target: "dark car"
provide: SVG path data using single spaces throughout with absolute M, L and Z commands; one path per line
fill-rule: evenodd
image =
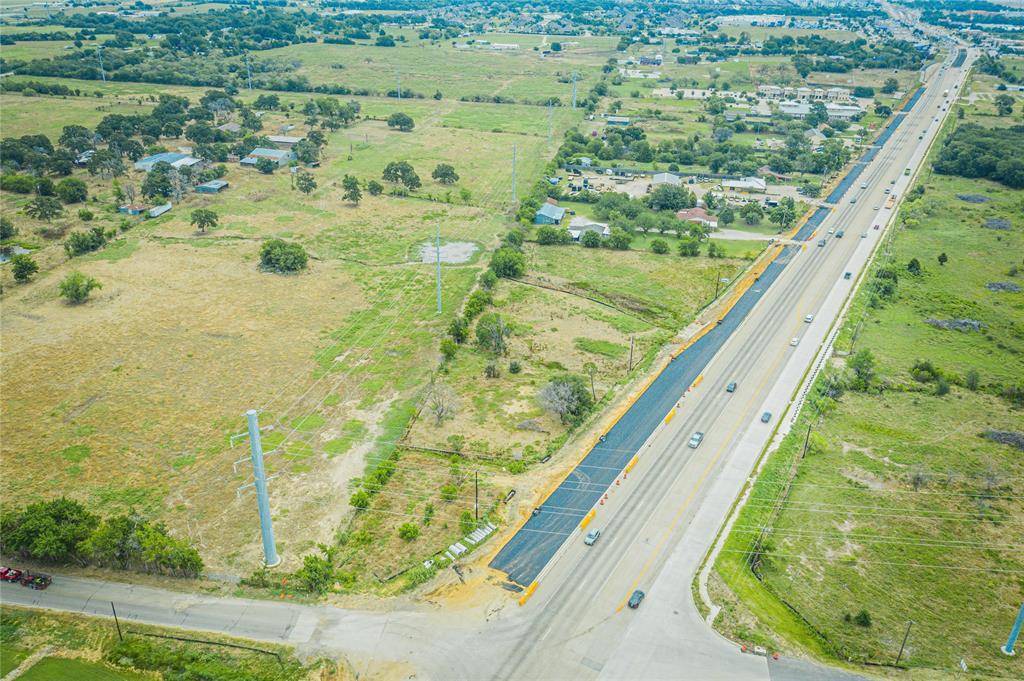
M 737 383 L 735 382 L 730 382 L 726 387 L 726 392 L 731 393 L 735 392 L 737 388 Z
M 541 511 L 542 507 L 535 507 L 532 512 L 532 515 L 535 516 L 539 515 Z
M 761 414 L 760 419 L 762 423 L 768 423 L 770 420 L 772 415 L 770 412 L 766 411 Z
M 641 590 L 635 590 L 630 597 L 628 602 L 628 606 L 632 609 L 636 609 L 639 607 L 645 596 L 645 593 Z

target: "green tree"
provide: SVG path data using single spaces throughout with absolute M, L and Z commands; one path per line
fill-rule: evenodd
M 82 202 L 86 200 L 88 195 L 86 183 L 78 178 L 72 178 L 68 177 L 61 180 L 56 186 L 56 195 L 66 204 Z
M 740 215 L 747 225 L 754 226 L 760 223 L 763 217 L 764 212 L 760 204 L 754 201 L 751 201 L 744 204 L 740 209 Z
M 516 249 L 508 246 L 503 246 L 495 251 L 492 255 L 490 262 L 490 268 L 498 277 L 513 278 L 517 278 L 522 276 L 526 270 L 526 262 L 524 254 Z
M 15 280 L 21 283 L 28 281 L 39 269 L 35 260 L 27 254 L 16 254 L 11 259 L 12 273 Z
M 26 205 L 24 212 L 31 217 L 40 220 L 49 221 L 63 214 L 63 208 L 61 203 L 57 198 L 46 196 L 38 196 Z
M 472 513 L 465 509 L 460 515 L 460 529 L 463 535 L 469 535 L 476 527 L 476 522 Z
M 454 318 L 450 324 L 448 331 L 449 335 L 455 343 L 459 344 L 463 343 L 467 340 L 469 332 L 468 329 L 468 323 L 465 318 L 460 316 Z
M 61 296 L 70 304 L 75 305 L 84 303 L 88 298 L 92 290 L 102 288 L 103 286 L 95 279 L 76 271 L 69 274 L 65 278 L 59 285 L 59 291 Z
M 726 205 L 718 214 L 718 221 L 725 227 L 727 227 L 735 221 L 735 215 L 733 209 Z
M 543 245 L 563 245 L 571 242 L 571 236 L 566 228 L 552 225 L 544 225 L 537 228 L 536 239 L 538 244 Z
M 619 228 L 612 228 L 611 232 L 605 243 L 610 248 L 618 250 L 629 250 L 632 239 L 632 235 L 624 230 Z
M 538 396 L 538 400 L 543 408 L 557 415 L 564 424 L 575 426 L 581 423 L 594 406 L 594 402 L 591 392 L 586 389 L 586 384 L 581 376 L 573 374 L 563 374 L 554 378 L 542 388 Z
M 368 193 L 372 196 L 376 196 L 380 195 L 383 191 L 384 187 L 380 183 L 375 180 L 370 180 L 367 184 L 367 189 Z
M 200 208 L 196 209 L 191 212 L 191 225 L 201 232 L 205 232 L 209 229 L 217 228 L 218 222 L 218 214 L 212 210 Z
M 896 92 L 899 87 L 899 83 L 897 79 L 892 77 L 888 77 L 885 81 L 880 91 L 885 94 L 891 94 Z
M 358 510 L 364 510 L 370 506 L 370 495 L 366 490 L 360 489 L 351 495 L 349 502 L 352 507 Z
M 581 245 L 586 248 L 599 248 L 602 244 L 601 236 L 596 231 L 586 231 L 581 235 L 580 240 Z
M 666 254 L 669 250 L 668 243 L 662 239 L 656 239 L 651 242 L 651 249 L 653 253 L 658 254 Z
M 451 185 L 459 181 L 459 176 L 452 165 L 445 163 L 439 163 L 432 172 L 432 178 L 444 185 Z
M 17 234 L 17 230 L 11 220 L 6 216 L 0 216 L 0 240 L 6 240 L 12 238 Z
M 996 96 L 994 102 L 998 115 L 1002 117 L 1004 116 L 1008 116 L 1012 113 L 1014 104 L 1014 97 L 1004 93 Z
M 287 273 L 296 272 L 305 268 L 308 262 L 308 255 L 300 244 L 287 242 L 279 238 L 265 241 L 260 250 L 260 261 L 262 269 L 279 273 Z
M 941 252 L 937 258 L 938 263 L 943 266 L 947 263 L 949 259 L 945 252 Z
M 595 404 L 597 399 L 596 397 L 595 378 L 598 372 L 598 366 L 594 363 L 589 361 L 583 364 L 582 370 L 586 373 L 590 380 L 591 394 Z
M 676 211 L 686 208 L 692 207 L 696 204 L 694 194 L 684 187 L 667 184 L 663 184 L 655 188 L 647 198 L 648 204 L 652 210 L 660 211 L 665 210 Z
M 772 209 L 769 215 L 769 220 L 780 228 L 780 230 L 785 230 L 795 221 L 796 217 L 795 210 L 789 206 L 781 204 Z
M 334 581 L 335 571 L 332 553 L 325 546 L 320 545 L 321 554 L 310 554 L 303 557 L 303 565 L 295 574 L 296 579 L 306 592 L 322 595 L 328 591 Z
M 307 195 L 314 191 L 318 187 L 315 177 L 310 173 L 305 171 L 301 171 L 296 174 L 295 183 L 300 192 Z
M 3 519 L 3 549 L 29 558 L 50 562 L 66 562 L 79 557 L 81 543 L 87 539 L 99 522 L 98 518 L 77 501 L 62 498 L 49 501 L 33 503 L 18 511 L 6 512 Z
M 343 178 L 342 182 L 343 194 L 343 198 L 353 204 L 358 205 L 362 197 L 362 193 L 357 178 L 351 175 L 346 174 Z
M 687 237 L 680 239 L 677 248 L 680 256 L 685 257 L 697 257 L 700 253 L 700 241 L 693 237 Z
M 400 112 L 395 112 L 390 115 L 387 121 L 388 127 L 397 129 L 404 132 L 411 131 L 415 126 L 413 119 L 407 114 Z
M 907 269 L 909 273 L 916 276 L 922 274 L 922 268 L 920 263 L 917 258 L 912 258 L 907 265 Z
M 724 248 L 720 245 L 714 241 L 710 241 L 708 245 L 708 258 L 724 258 L 726 255 Z
M 451 337 L 446 337 L 441 340 L 439 348 L 443 359 L 445 362 L 449 362 L 455 358 L 458 347 L 455 341 Z
M 484 349 L 497 355 L 503 355 L 507 350 L 507 339 L 511 334 L 511 329 L 497 313 L 490 312 L 481 316 L 476 326 L 476 336 L 478 344 Z
M 855 380 L 854 389 L 864 390 L 869 386 L 875 375 L 876 360 L 870 350 L 866 349 L 862 349 L 853 355 L 849 361 L 849 367 L 854 372 Z
M 261 157 L 255 161 L 255 167 L 261 174 L 272 174 L 278 168 L 278 164 L 269 158 Z

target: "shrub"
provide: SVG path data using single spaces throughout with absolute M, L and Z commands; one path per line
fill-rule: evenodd
M 66 204 L 76 203 L 85 201 L 88 195 L 87 186 L 85 182 L 77 178 L 68 177 L 61 180 L 56 186 L 56 195 Z
M 668 253 L 669 248 L 667 242 L 661 239 L 654 239 L 651 244 L 651 249 L 653 253 L 658 254 L 664 254 Z
M 441 486 L 440 491 L 441 499 L 446 502 L 453 502 L 457 496 L 458 491 L 456 485 L 449 483 Z
M 0 189 L 21 194 L 28 194 L 34 192 L 36 185 L 36 179 L 28 175 L 18 174 L 5 174 L 0 177 Z
M 286 242 L 280 239 L 272 239 L 263 244 L 260 251 L 260 264 L 263 269 L 280 273 L 296 272 L 303 269 L 307 266 L 308 256 L 300 244 Z
M 70 234 L 64 244 L 65 251 L 71 257 L 77 256 L 97 250 L 103 246 L 107 240 L 105 233 L 101 227 L 94 227 L 87 232 L 74 232 Z
M 11 257 L 12 272 L 14 279 L 19 282 L 26 282 L 34 274 L 39 270 L 38 266 L 34 259 L 26 254 L 18 254 Z
M 420 532 L 419 526 L 412 522 L 408 522 L 402 524 L 398 529 L 398 534 L 400 538 L 406 541 L 413 541 L 419 536 Z
M 574 374 L 564 374 L 553 379 L 539 392 L 538 400 L 545 409 L 557 415 L 564 424 L 577 425 L 583 421 L 594 405 L 592 395 L 583 378 Z
M 329 552 L 323 552 L 323 555 L 311 554 L 304 556 L 303 565 L 295 574 L 296 579 L 305 591 L 319 595 L 326 593 L 332 584 L 334 576 L 334 567 Z
M 480 284 L 482 288 L 488 291 L 493 289 L 497 282 L 497 275 L 492 270 L 488 269 L 480 276 Z
M 382 184 L 375 180 L 371 180 L 367 182 L 367 189 L 368 193 L 372 196 L 377 196 L 382 193 L 384 188 Z
M 526 269 L 526 265 L 525 256 L 520 251 L 508 246 L 503 246 L 495 251 L 492 255 L 490 263 L 490 268 L 498 277 L 513 278 L 517 278 L 523 275 Z
M 520 474 L 526 471 L 526 464 L 523 460 L 519 459 L 511 461 L 508 465 L 507 470 L 512 474 Z
M 5 216 L 0 216 L 0 240 L 6 240 L 12 238 L 17 234 L 17 230 L 11 220 Z
M 465 303 L 465 316 L 466 320 L 471 320 L 477 317 L 486 307 L 492 303 L 492 298 L 490 292 L 479 289 L 472 292 Z
M 476 522 L 472 513 L 465 509 L 460 516 L 460 529 L 463 534 L 467 535 L 473 531 L 476 527 Z
M 96 279 L 76 271 L 71 273 L 60 283 L 59 287 L 60 295 L 70 304 L 75 305 L 83 303 L 87 300 L 92 290 L 103 287 Z
M 872 622 L 870 615 L 865 609 L 861 609 L 853 618 L 853 622 L 859 626 L 867 628 L 871 626 Z
M 570 243 L 572 239 L 567 229 L 561 227 L 544 225 L 538 228 L 536 239 L 538 244 L 543 245 L 564 245 Z
M 517 374 L 521 373 L 522 368 L 520 362 L 513 360 L 509 362 L 508 370 L 510 374 Z
M 353 493 L 350 499 L 350 505 L 359 510 L 364 510 L 369 507 L 370 501 L 370 495 L 366 490 L 361 489 Z
M 598 233 L 591 231 L 587 231 L 582 234 L 580 238 L 580 242 L 584 248 L 598 248 L 601 246 L 602 240 Z
M 500 371 L 497 366 L 493 362 L 486 365 L 484 370 L 484 374 L 486 378 L 495 379 L 500 377 Z
M 86 208 L 78 209 L 78 218 L 84 222 L 88 222 L 92 221 L 95 216 L 93 212 Z
M 456 356 L 457 350 L 457 345 L 453 339 L 446 337 L 441 340 L 439 349 L 445 361 L 451 361 Z
M 254 166 L 260 173 L 267 174 L 272 174 L 278 168 L 278 164 L 268 158 L 261 157 L 257 159 Z
M 452 320 L 449 326 L 448 332 L 452 340 L 458 344 L 465 342 L 468 337 L 469 331 L 468 323 L 464 317 L 457 317 Z

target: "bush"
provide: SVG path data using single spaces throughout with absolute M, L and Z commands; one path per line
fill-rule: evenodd
M 18 254 L 11 257 L 12 272 L 14 279 L 19 282 L 26 282 L 34 274 L 39 270 L 38 266 L 34 259 L 26 254 Z
M 334 565 L 329 552 L 322 551 L 322 555 L 312 554 L 303 557 L 303 566 L 295 574 L 296 579 L 304 590 L 312 594 L 322 595 L 329 590 L 334 580 Z
M 60 283 L 59 287 L 60 295 L 70 304 L 75 305 L 83 303 L 87 300 L 92 290 L 103 287 L 96 279 L 76 271 L 71 273 Z
M 521 373 L 522 368 L 520 362 L 513 360 L 509 362 L 508 370 L 510 374 L 517 374 Z
M 538 399 L 542 407 L 558 416 L 562 423 L 575 426 L 582 422 L 593 408 L 594 404 L 591 392 L 582 377 L 574 374 L 564 374 L 554 378 L 540 391 Z
M 270 159 L 261 157 L 257 159 L 254 167 L 260 172 L 264 174 L 272 174 L 278 168 L 278 164 Z
M 382 184 L 375 180 L 371 180 L 367 182 L 367 189 L 368 193 L 372 196 L 377 196 L 381 194 L 384 188 Z
M 651 242 L 651 249 L 653 253 L 658 254 L 664 254 L 668 253 L 669 249 L 667 242 L 661 239 L 656 239 Z
M 0 240 L 7 240 L 17 235 L 17 230 L 11 220 L 5 216 L 0 216 Z
M 537 229 L 537 234 L 536 239 L 538 244 L 543 245 L 564 245 L 570 243 L 572 239 L 567 229 L 555 226 L 542 226 Z
M 867 628 L 871 626 L 872 622 L 870 615 L 864 608 L 853 617 L 853 622 L 859 626 Z
M 497 275 L 492 270 L 488 269 L 480 276 L 480 284 L 482 288 L 488 291 L 491 291 L 497 283 Z
M 0 177 L 0 189 L 21 194 L 28 194 L 34 192 L 36 185 L 36 179 L 28 175 L 18 174 L 5 174 Z
M 472 513 L 465 509 L 460 516 L 460 529 L 463 534 L 466 535 L 470 534 L 476 527 L 476 522 Z
M 364 510 L 370 506 L 370 494 L 365 489 L 360 489 L 351 495 L 349 502 L 351 506 L 359 510 Z
M 86 201 L 88 195 L 86 183 L 80 179 L 68 177 L 61 180 L 56 186 L 56 195 L 66 204 L 82 202 Z
M 451 361 L 457 355 L 457 344 L 450 338 L 446 337 L 441 340 L 439 348 L 444 361 Z
M 486 307 L 492 303 L 492 296 L 488 291 L 479 289 L 470 294 L 466 302 L 464 311 L 466 320 L 471 320 L 477 317 Z
M 448 332 L 451 338 L 455 343 L 460 344 L 464 342 L 468 338 L 469 330 L 468 323 L 465 318 L 461 317 L 454 318 L 449 326 Z
M 419 526 L 412 522 L 408 522 L 402 524 L 398 529 L 398 534 L 400 538 L 408 542 L 417 539 L 420 533 L 420 529 Z
M 94 227 L 87 232 L 74 232 L 70 234 L 64 244 L 65 251 L 71 257 L 77 256 L 97 250 L 103 246 L 107 240 L 105 233 L 101 227 Z
M 598 248 L 601 246 L 602 240 L 598 233 L 591 231 L 585 231 L 580 238 L 580 242 L 584 248 Z
M 498 277 L 513 278 L 517 278 L 523 275 L 526 269 L 526 263 L 525 256 L 520 251 L 508 246 L 503 246 L 495 251 L 492 256 L 490 263 L 490 268 Z
M 457 488 L 454 484 L 448 483 L 440 487 L 440 494 L 442 501 L 451 502 L 455 500 L 458 492 Z
M 95 216 L 93 212 L 85 208 L 83 208 L 78 210 L 78 218 L 84 222 L 89 222 L 93 220 Z
M 275 239 L 265 242 L 262 246 L 260 252 L 260 260 L 261 268 L 279 273 L 286 273 L 297 272 L 307 267 L 308 255 L 300 244 L 286 242 L 280 239 Z
M 491 362 L 485 366 L 484 372 L 485 378 L 495 379 L 500 377 L 500 371 L 495 363 Z

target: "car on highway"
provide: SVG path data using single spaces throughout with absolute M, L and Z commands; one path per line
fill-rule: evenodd
M 762 423 L 768 423 L 770 420 L 772 415 L 771 412 L 766 411 L 761 414 L 760 419 Z
M 848 271 L 846 273 L 845 271 L 843 277 L 846 281 L 847 280 L 851 279 L 852 275 L 852 273 Z
M 824 247 L 826 243 L 825 239 L 821 239 L 817 242 L 817 246 L 820 247 Z
M 836 238 L 842 238 L 844 235 L 844 231 L 842 230 L 838 230 L 835 235 Z
M 813 314 L 806 314 L 803 320 L 806 324 L 812 322 L 814 317 Z
M 851 204 L 855 204 L 857 201 L 856 197 L 852 197 L 850 201 Z
M 876 211 L 880 210 L 880 206 L 876 206 L 878 205 L 874 206 L 873 210 Z
M 601 535 L 601 530 L 596 528 L 589 532 L 586 536 L 584 540 L 584 544 L 588 546 L 594 545 Z
M 700 431 L 695 431 L 688 442 L 688 447 L 695 449 L 700 445 L 704 437 L 704 433 Z
M 793 337 L 790 342 L 790 346 L 794 347 L 798 345 L 800 340 L 799 337 Z
M 861 185 L 861 189 L 866 189 L 868 186 L 869 185 L 865 182 L 864 181 Z
M 829 234 L 833 234 L 835 232 L 834 228 L 829 228 L 827 233 Z
M 731 393 L 735 392 L 737 388 L 737 383 L 735 382 L 730 382 L 726 387 L 726 392 Z
M 886 188 L 884 191 L 885 194 L 889 194 L 891 193 L 891 189 L 890 188 Z
M 629 608 L 634 609 L 638 608 L 645 597 L 645 593 L 641 590 L 635 590 L 629 598 L 628 603 Z
M 863 232 L 862 234 L 861 232 L 860 238 L 865 239 L 863 238 L 867 238 L 868 235 L 867 232 Z

